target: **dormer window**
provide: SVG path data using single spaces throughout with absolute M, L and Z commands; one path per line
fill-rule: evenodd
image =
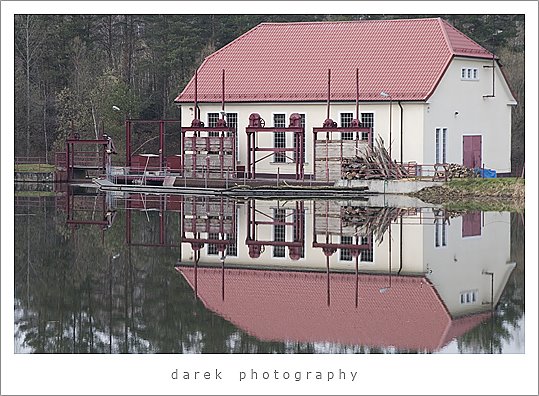
M 461 68 L 461 79 L 464 80 L 478 80 L 478 69 L 476 68 Z

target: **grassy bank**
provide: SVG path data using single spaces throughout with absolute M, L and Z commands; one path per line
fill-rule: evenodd
M 15 164 L 14 169 L 15 172 L 26 172 L 30 173 L 43 172 L 54 172 L 55 168 L 55 166 L 54 165 L 46 164 Z
M 469 179 L 455 179 L 450 181 L 443 186 L 426 188 L 412 195 L 426 202 L 437 204 L 441 204 L 449 210 L 460 210 L 515 211 L 520 212 L 524 211 L 525 197 L 525 183 L 523 178 L 507 178 L 491 179 L 471 178 Z

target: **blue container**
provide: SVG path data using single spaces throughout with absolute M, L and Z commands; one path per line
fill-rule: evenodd
M 497 176 L 496 171 L 491 169 L 489 169 L 475 168 L 474 171 L 475 175 L 479 177 L 486 178 L 496 178 Z

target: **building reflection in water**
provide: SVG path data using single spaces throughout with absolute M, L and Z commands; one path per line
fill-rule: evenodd
M 236 211 L 236 216 L 214 210 L 205 212 L 193 209 L 184 217 L 183 234 L 191 247 L 183 250 L 177 268 L 206 307 L 258 339 L 270 341 L 325 342 L 414 350 L 435 351 L 489 318 L 515 265 L 510 260 L 509 213 L 475 212 L 458 215 L 431 208 L 414 209 L 366 207 L 362 202 L 248 200 L 239 204 L 225 205 L 226 209 Z M 225 218 L 238 218 L 237 224 L 233 221 L 223 224 Z M 214 209 L 221 207 L 222 200 L 215 200 Z M 189 223 L 202 225 L 195 230 Z M 208 199 L 197 198 L 207 206 Z M 246 243 L 230 243 L 235 240 Z
M 59 231 L 43 233 L 35 249 L 41 263 L 40 283 L 31 284 L 29 260 L 17 260 L 16 289 L 18 338 L 31 342 L 35 351 L 78 352 L 200 352 L 204 343 L 196 341 L 209 330 L 207 317 L 213 312 L 228 322 L 214 322 L 228 333 L 240 330 L 257 339 L 256 348 L 281 348 L 294 343 L 355 346 L 402 351 L 438 351 L 451 341 L 490 319 L 515 265 L 510 259 L 510 213 L 476 212 L 457 214 L 434 208 L 370 207 L 365 201 L 317 200 L 236 200 L 230 198 L 129 193 L 112 194 L 71 188 L 55 196 L 56 212 L 49 222 Z M 36 222 L 25 222 L 15 229 L 27 234 L 28 244 L 35 242 L 33 232 L 41 232 Z M 216 345 L 207 351 L 226 350 L 226 340 L 214 337 Z M 55 249 L 54 260 L 44 261 L 42 250 Z M 16 244 L 20 257 L 31 248 Z M 64 218 L 68 231 L 59 226 L 58 218 Z M 203 304 L 190 305 L 193 296 Z M 177 272 L 165 264 L 175 262 Z

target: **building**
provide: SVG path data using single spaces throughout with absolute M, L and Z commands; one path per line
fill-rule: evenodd
M 497 57 L 440 18 L 396 20 L 371 20 L 343 22 L 262 23 L 206 58 L 197 72 L 197 97 L 200 119 L 207 126 L 216 126 L 222 108 L 222 74 L 226 72 L 224 96 L 228 125 L 236 128 L 238 143 L 236 159 L 238 167 L 247 166 L 248 148 L 246 129 L 251 114 L 258 113 L 265 121 L 266 127 L 287 127 L 291 113 L 298 113 L 305 129 L 304 172 L 307 177 L 315 172 L 313 128 L 322 127 L 328 115 L 340 127 L 349 127 L 358 112 L 362 126 L 372 128 L 374 137 L 380 136 L 393 159 L 406 163 L 412 161 L 422 164 L 457 163 L 472 167 L 485 167 L 503 173 L 510 173 L 511 121 L 511 107 L 516 104 Z M 263 174 L 293 175 L 296 171 L 293 156 L 277 152 L 262 160 L 263 153 L 256 157 L 258 171 Z M 189 126 L 194 117 L 195 81 L 194 77 L 174 101 L 181 105 L 182 126 Z M 291 134 L 276 132 L 269 134 L 259 134 L 255 143 L 257 147 L 292 147 L 296 143 Z M 344 132 L 335 138 L 345 141 L 367 138 Z M 356 87 L 356 70 L 360 81 Z M 328 85 L 328 70 L 332 72 Z

